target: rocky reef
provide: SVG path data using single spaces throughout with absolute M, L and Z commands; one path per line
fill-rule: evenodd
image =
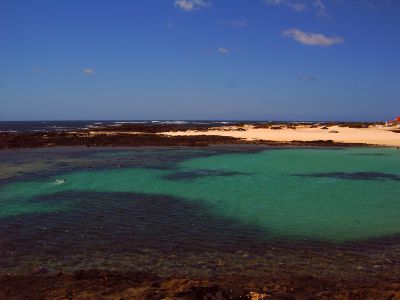
M 211 299 L 241 299 L 258 300 L 265 299 L 288 300 L 335 299 L 385 300 L 389 299 L 393 300 L 400 299 L 400 282 L 388 278 L 345 281 L 338 278 L 323 279 L 309 276 L 294 278 L 284 274 L 279 278 L 247 278 L 240 276 L 202 280 L 183 278 L 162 278 L 156 275 L 143 272 L 116 272 L 92 269 L 84 271 L 77 271 L 72 274 L 66 274 L 60 273 L 48 275 L 46 270 L 38 270 L 36 274 L 21 276 L 0 276 L 0 299 L 74 299 L 78 300 L 119 299 Z

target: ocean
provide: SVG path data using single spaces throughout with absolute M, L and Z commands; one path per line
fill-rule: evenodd
M 124 124 L 191 124 L 220 126 L 228 124 L 240 123 L 240 121 L 226 121 L 188 120 L 120 120 L 116 121 L 108 120 L 85 120 L 81 121 L 0 121 L 0 132 L 19 132 L 23 133 L 32 132 L 43 132 L 62 131 L 85 130 L 106 126 L 118 126 Z

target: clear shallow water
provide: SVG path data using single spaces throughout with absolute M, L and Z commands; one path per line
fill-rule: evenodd
M 23 270 L 41 264 L 53 268 L 84 268 L 90 266 L 100 266 L 110 268 L 156 268 L 158 272 L 169 274 L 183 269 L 192 274 L 199 273 L 199 265 L 192 266 L 193 255 L 208 275 L 222 262 L 223 270 L 239 270 L 245 266 L 250 255 L 260 270 L 270 264 L 280 264 L 282 259 L 294 256 L 286 265 L 299 264 L 305 252 L 318 251 L 321 256 L 351 243 L 353 247 L 372 240 L 396 239 L 400 232 L 400 151 L 396 149 L 369 148 L 333 149 L 261 149 L 253 147 L 214 147 L 201 149 L 172 148 L 168 149 L 145 148 L 133 149 L 47 149 L 3 151 L 0 157 L 0 233 L 1 265 L 6 271 Z M 371 245 L 355 248 L 364 250 Z M 384 256 L 379 250 L 375 255 Z

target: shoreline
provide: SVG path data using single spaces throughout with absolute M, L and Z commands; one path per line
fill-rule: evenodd
M 0 274 L 0 299 L 173 299 L 250 299 L 400 299 L 400 288 L 399 273 L 392 270 L 400 263 L 397 257 L 399 235 L 383 239 L 377 238 L 357 243 L 357 252 L 351 243 L 332 248 L 329 255 L 323 253 L 313 262 L 317 248 L 303 251 L 299 255 L 308 267 L 312 266 L 315 273 L 280 268 L 278 263 L 264 274 L 258 273 L 257 264 L 240 272 L 197 277 L 193 274 L 173 272 L 167 277 L 158 274 L 158 270 L 146 271 L 138 270 L 126 271 L 115 267 L 101 266 L 105 269 L 91 269 L 87 266 L 77 271 L 47 269 L 43 264 L 35 266 L 26 273 Z M 269 125 L 259 128 L 254 124 L 242 124 L 233 126 L 151 125 L 130 125 L 100 127 L 88 130 L 29 133 L 0 133 L 0 149 L 43 149 L 53 147 L 81 147 L 91 152 L 91 147 L 107 147 L 111 149 L 129 147 L 200 147 L 204 146 L 223 147 L 227 146 L 268 148 L 315 147 L 330 149 L 345 147 L 397 147 L 376 144 L 349 142 L 342 142 L 334 140 L 284 140 L 290 134 L 308 132 L 312 135 L 315 130 L 324 131 L 328 130 L 327 136 L 336 136 L 341 133 L 329 133 L 330 129 L 315 128 L 314 125 Z M 375 127 L 359 128 L 344 127 L 334 124 L 337 131 L 348 130 L 355 132 L 375 130 Z M 332 271 L 323 271 L 325 267 L 338 260 L 342 260 L 347 263 L 332 266 Z M 366 249 L 377 249 L 377 254 L 371 258 L 370 254 Z M 382 246 L 394 247 L 383 253 Z M 298 253 L 298 249 L 288 244 L 288 248 Z M 341 247 L 346 248 L 345 255 L 340 251 Z M 400 139 L 400 134 L 393 133 L 395 138 Z M 275 135 L 273 140 L 266 139 L 271 135 Z M 264 139 L 257 139 L 260 133 Z M 385 256 L 386 252 L 394 255 Z M 249 254 L 249 261 L 254 258 Z M 336 270 L 339 266 L 344 269 Z M 366 260 L 368 264 L 361 264 Z
M 198 130 L 194 131 L 183 131 L 179 132 L 173 131 L 162 133 L 169 136 L 186 136 L 209 135 L 216 134 L 220 136 L 227 136 L 242 139 L 248 142 L 271 141 L 278 143 L 309 143 L 317 141 L 331 142 L 338 144 L 358 144 L 373 145 L 391 147 L 400 147 L 400 139 L 399 130 L 381 125 L 367 125 L 333 124 L 325 125 L 317 124 L 309 125 L 299 124 L 295 125 L 291 124 L 265 125 L 253 124 L 245 124 L 241 126 L 226 126 L 217 128 L 213 128 L 207 131 Z
M 313 276 L 301 276 L 295 277 L 288 274 L 283 274 L 279 277 L 251 278 L 239 275 L 220 278 L 198 279 L 172 277 L 165 278 L 143 271 L 135 271 L 121 272 L 93 269 L 76 271 L 71 274 L 59 273 L 47 275 L 45 269 L 31 275 L 21 276 L 0 275 L 0 298 L 5 299 L 123 299 L 249 299 L 253 300 L 270 299 L 350 299 L 399 299 L 400 284 L 397 279 L 387 278 L 356 278 L 352 280 L 343 280 L 339 278 L 321 278 Z
M 244 124 L 226 125 L 167 124 L 128 124 L 101 126 L 95 128 L 70 131 L 32 132 L 0 132 L 0 149 L 38 148 L 43 147 L 72 146 L 98 147 L 117 146 L 182 146 L 197 147 L 213 145 L 248 145 L 285 146 L 328 147 L 400 147 L 400 133 L 396 128 L 386 128 L 381 125 L 365 123 L 349 124 L 345 123 L 319 124 L 288 123 L 276 124 L 242 123 Z

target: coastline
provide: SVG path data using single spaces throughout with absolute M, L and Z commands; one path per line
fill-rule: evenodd
M 116 126 L 99 126 L 95 128 L 66 131 L 59 130 L 48 132 L 0 132 L 0 149 L 10 149 L 67 146 L 84 146 L 88 147 L 109 146 L 187 146 L 196 147 L 201 146 L 230 144 L 231 145 L 245 144 L 275 146 L 309 146 L 330 147 L 334 146 L 367 147 L 373 146 L 377 147 L 400 147 L 400 134 L 397 128 L 387 128 L 382 125 L 366 123 L 331 123 L 327 124 L 281 123 L 268 123 L 264 124 L 256 123 L 229 124 L 222 126 L 187 124 L 153 124 L 120 124 Z
M 239 299 L 260 300 L 265 299 L 286 300 L 291 299 L 295 300 L 302 299 L 340 299 L 344 300 L 351 299 L 399 299 L 400 283 L 394 279 L 386 278 L 346 281 L 339 279 L 324 279 L 312 276 L 293 277 L 284 274 L 279 278 L 248 278 L 240 275 L 221 278 L 208 279 L 164 278 L 154 274 L 139 271 L 121 272 L 93 269 L 84 271 L 77 271 L 72 274 L 59 273 L 51 275 L 37 273 L 29 276 L 0 276 L 0 298 L 5 299 L 104 299 L 209 299 Z
M 310 143 L 316 141 L 331 141 L 337 144 L 358 144 L 373 145 L 391 147 L 400 147 L 400 136 L 397 130 L 378 125 L 353 127 L 349 124 L 309 125 L 297 125 L 289 124 L 267 125 L 263 126 L 251 124 L 246 124 L 240 127 L 236 126 L 228 126 L 220 128 L 216 128 L 206 131 L 163 132 L 163 134 L 170 136 L 186 136 L 209 135 L 214 135 L 232 137 L 242 139 L 248 142 L 271 141 L 278 143 Z
M 153 271 L 134 270 L 130 271 L 114 269 L 84 269 L 72 272 L 49 270 L 45 267 L 35 267 L 31 273 L 23 274 L 0 274 L 0 299 L 197 299 L 266 299 L 400 299 L 400 283 L 397 271 L 391 274 L 391 268 L 398 265 L 397 252 L 398 236 L 385 242 L 379 239 L 371 242 L 380 251 L 375 260 L 370 258 L 362 245 L 358 246 L 359 251 L 353 251 L 349 245 L 348 259 L 352 261 L 351 266 L 343 264 L 354 276 L 344 276 L 339 272 L 328 275 L 317 268 L 324 268 L 323 262 L 328 264 L 328 260 L 321 257 L 318 264 L 313 264 L 316 273 L 283 270 L 273 268 L 269 274 L 259 276 L 256 269 L 253 276 L 238 273 L 200 278 L 178 274 L 171 277 L 165 277 Z M 163 147 L 188 146 L 193 147 L 234 145 L 238 147 L 325 147 L 396 147 L 397 144 L 375 144 L 370 141 L 359 143 L 352 137 L 346 143 L 341 140 L 340 131 L 357 133 L 362 132 L 385 132 L 393 129 L 376 129 L 375 125 L 359 128 L 353 128 L 348 124 L 321 125 L 316 128 L 314 124 L 268 124 L 260 126 L 259 124 L 240 124 L 232 126 L 164 125 L 159 124 L 139 125 L 129 125 L 98 127 L 88 130 L 0 134 L 0 149 L 13 149 L 59 147 L 90 147 L 109 147 Z M 393 257 L 381 256 L 381 245 L 390 245 L 394 247 L 387 253 L 393 253 Z M 317 131 L 323 131 L 323 139 L 316 140 L 307 138 L 308 134 L 312 135 Z M 311 258 L 316 254 L 304 252 L 303 258 L 306 264 L 311 264 Z M 331 254 L 331 260 L 343 260 L 343 254 L 335 253 L 336 247 Z M 393 133 L 394 141 L 400 138 L 399 133 Z M 369 262 L 367 266 L 360 264 L 366 258 Z M 328 132 L 334 129 L 340 133 Z M 329 137 L 338 137 L 331 139 L 325 139 Z
M 185 264 L 179 266 L 181 271 L 173 275 L 165 274 L 156 270 L 138 269 L 120 269 L 115 266 L 110 268 L 60 269 L 49 269 L 44 265 L 37 265 L 29 272 L 0 274 L 0 299 L 95 299 L 202 299 L 273 299 L 277 300 L 318 299 L 339 299 L 343 300 L 360 299 L 399 299 L 400 293 L 398 247 L 389 240 L 385 242 L 380 239 L 362 242 L 356 247 L 351 244 L 333 247 L 326 245 L 330 252 L 318 251 L 325 246 L 305 248 L 300 252 L 298 247 L 285 246 L 280 249 L 271 244 L 272 251 L 288 251 L 282 262 L 290 261 L 296 256 L 304 269 L 293 268 L 284 263 L 271 267 L 270 271 L 260 274 L 252 254 L 243 257 L 244 251 L 236 254 L 249 261 L 250 266 L 242 274 L 239 269 L 232 272 L 220 272 L 206 276 L 184 275 Z M 382 247 L 386 249 L 382 255 Z M 221 267 L 216 264 L 215 268 Z M 310 269 L 315 270 L 314 274 Z

